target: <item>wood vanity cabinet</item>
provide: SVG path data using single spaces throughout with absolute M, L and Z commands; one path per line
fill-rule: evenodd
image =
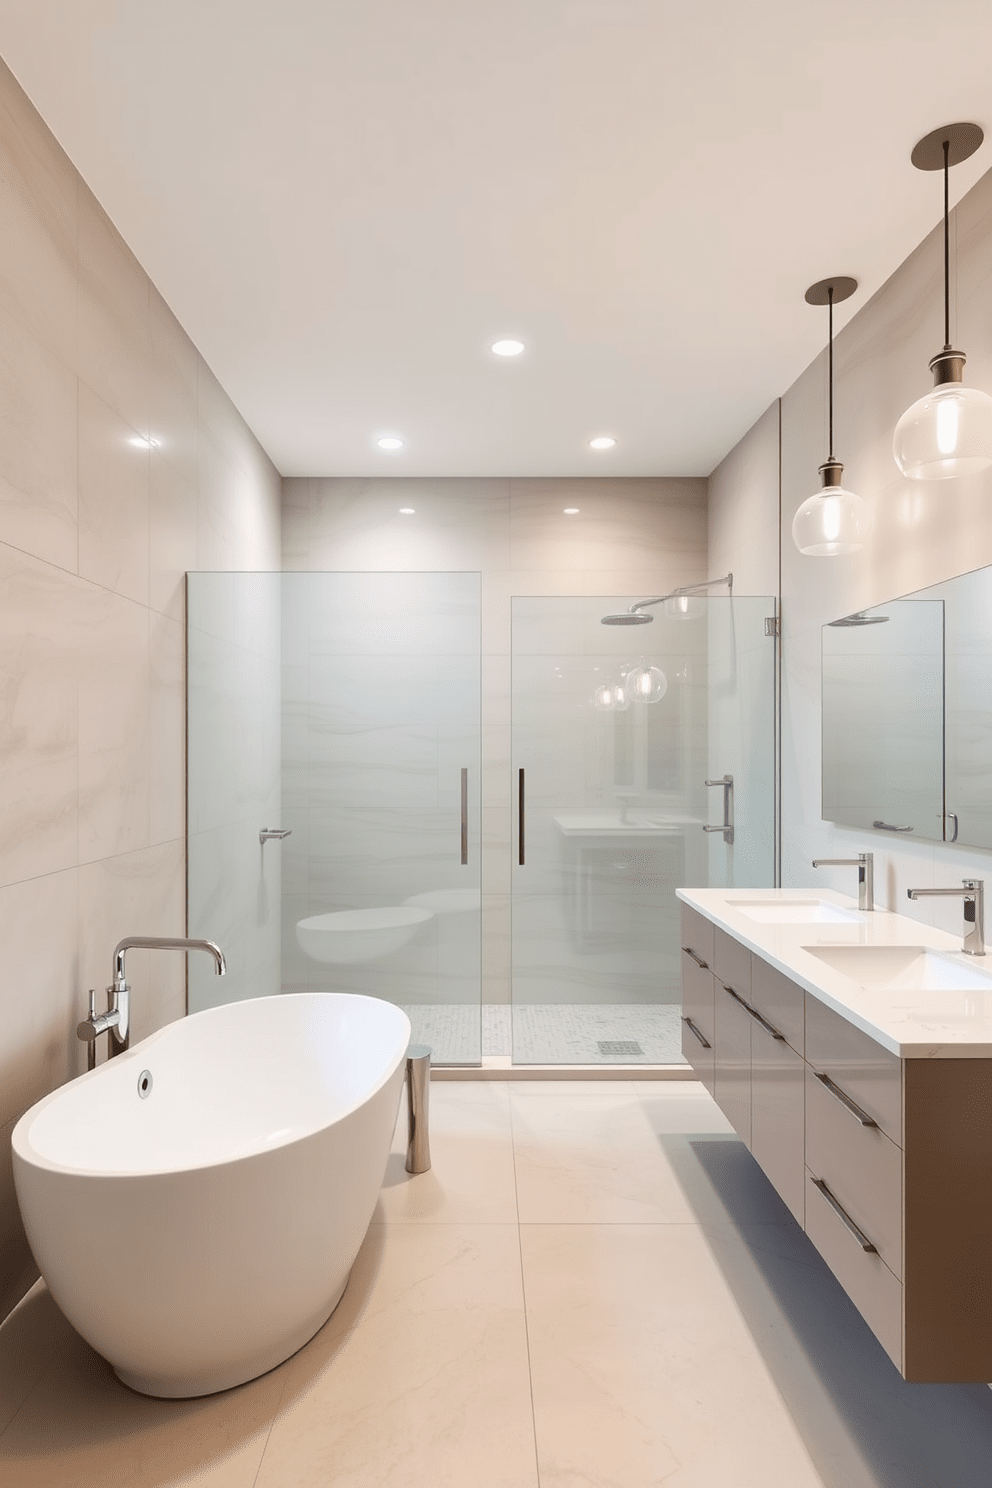
M 905 1378 L 917 1382 L 984 1382 L 992 1380 L 992 1059 L 899 1058 L 714 925 L 708 940 L 699 914 L 683 905 L 683 956 L 685 1018 L 706 1035 L 707 1049 L 685 1028 L 683 1052 Z

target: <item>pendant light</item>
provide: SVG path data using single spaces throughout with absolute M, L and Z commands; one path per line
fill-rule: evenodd
M 912 164 L 922 171 L 944 171 L 944 348 L 928 363 L 934 375 L 934 389 L 911 406 L 901 417 L 894 432 L 893 455 L 900 470 L 907 478 L 922 480 L 950 479 L 978 473 L 992 465 L 992 398 L 980 390 L 966 388 L 963 383 L 964 354 L 950 347 L 949 230 L 949 167 L 968 159 L 983 142 L 983 131 L 976 124 L 958 123 L 940 128 L 920 140 L 911 154 Z
M 795 515 L 792 526 L 793 539 L 800 552 L 808 556 L 836 556 L 856 551 L 866 542 L 871 530 L 871 513 L 864 499 L 840 485 L 844 466 L 834 458 L 833 431 L 833 307 L 851 296 L 857 288 L 857 280 L 841 276 L 817 282 L 806 291 L 805 299 L 810 305 L 828 305 L 828 406 L 829 452 L 827 460 L 819 468 L 823 489 L 802 503 Z

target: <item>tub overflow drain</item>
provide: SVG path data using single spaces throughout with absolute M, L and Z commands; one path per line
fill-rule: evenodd
M 150 1095 L 153 1084 L 153 1077 L 150 1071 L 146 1069 L 142 1071 L 139 1076 L 137 1086 L 139 1097 L 144 1100 Z

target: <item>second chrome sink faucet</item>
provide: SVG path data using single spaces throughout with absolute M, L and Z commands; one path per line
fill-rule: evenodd
M 812 861 L 812 867 L 817 868 L 823 866 L 857 866 L 859 870 L 859 888 L 858 909 L 864 911 L 874 911 L 873 874 L 873 854 L 869 852 L 862 852 L 856 858 L 840 859 L 817 859 Z
M 984 911 L 984 879 L 963 879 L 963 888 L 908 889 L 907 894 L 912 901 L 924 897 L 959 897 L 963 898 L 964 928 L 962 951 L 968 955 L 985 956 Z

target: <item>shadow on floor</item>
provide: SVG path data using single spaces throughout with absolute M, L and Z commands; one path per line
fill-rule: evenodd
M 377 1210 L 338 1308 L 317 1335 L 294 1356 L 265 1376 L 223 1393 L 188 1400 L 168 1401 L 138 1395 L 119 1382 L 108 1364 L 85 1343 L 62 1316 L 42 1281 L 36 1285 L 0 1328 L 0 1379 L 9 1407 L 0 1417 L 0 1485 L 4 1488 L 64 1488 L 105 1488 L 109 1485 L 169 1485 L 201 1475 L 227 1458 L 260 1455 L 274 1415 L 307 1395 L 347 1343 L 367 1306 L 379 1268 L 386 1233 Z
M 985 1384 L 943 1385 L 910 1384 L 903 1380 L 855 1308 L 740 1141 L 728 1138 L 664 1137 L 662 1143 L 762 1355 L 827 1488 L 988 1488 L 992 1480 L 992 1394 Z

